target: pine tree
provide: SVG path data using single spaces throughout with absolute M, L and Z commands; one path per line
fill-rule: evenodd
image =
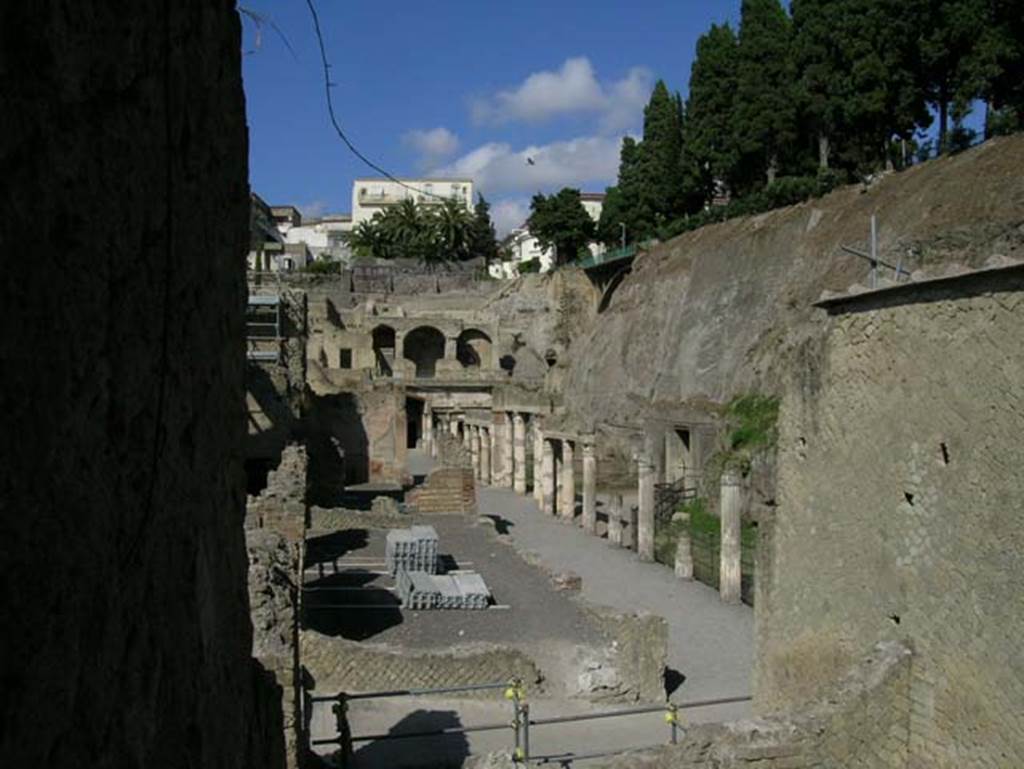
M 921 66 L 921 76 L 928 102 L 933 105 L 939 116 L 939 153 L 943 152 L 949 145 L 950 118 L 958 119 L 969 113 L 971 101 L 981 95 L 984 90 L 983 78 L 979 78 L 980 65 L 986 54 L 982 41 L 994 23 L 994 0 L 918 0 L 914 5 L 920 38 L 919 50 Z
M 736 170 L 737 150 L 732 133 L 733 117 L 737 79 L 737 40 L 732 28 L 726 25 L 714 25 L 698 40 L 689 83 L 689 93 L 685 114 L 684 151 L 684 168 L 692 180 L 688 186 L 697 188 L 704 202 L 710 202 L 715 193 L 716 183 L 731 187 Z
M 468 252 L 471 257 L 483 257 L 487 265 L 498 259 L 498 247 L 495 229 L 490 216 L 490 206 L 482 194 L 479 194 L 475 207 L 470 231 Z
M 986 126 L 986 135 L 1024 129 L 1024 13 L 1021 9 L 1019 0 L 992 0 L 992 24 L 984 30 L 978 54 L 975 58 L 974 67 L 980 87 L 980 95 L 987 103 Z
M 659 80 L 655 86 L 650 100 L 644 111 L 644 128 L 639 160 L 643 182 L 642 189 L 646 204 L 654 215 L 654 225 L 666 221 L 683 213 L 684 179 L 682 164 L 682 105 L 680 96 L 670 94 L 664 82 Z
M 791 22 L 779 0 L 742 0 L 739 36 L 737 94 L 733 125 L 733 135 L 741 155 L 742 173 L 746 185 L 753 186 L 758 176 L 763 176 L 770 185 L 781 170 L 788 149 L 792 148 L 798 137 L 796 72 L 792 57 Z
M 799 74 L 803 100 L 803 113 L 817 140 L 819 169 L 829 169 L 832 151 L 840 133 L 847 127 L 845 123 L 851 92 L 849 51 L 843 48 L 851 43 L 843 33 L 848 32 L 844 0 L 792 0 L 791 9 L 793 23 L 794 59 Z

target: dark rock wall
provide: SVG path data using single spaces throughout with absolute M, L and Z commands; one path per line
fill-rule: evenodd
M 257 693 L 267 675 L 252 661 L 243 528 L 244 259 L 248 220 L 245 113 L 240 73 L 240 28 L 233 2 L 144 2 L 77 0 L 73 3 L 6 3 L 0 6 L 0 249 L 6 256 L 0 284 L 4 312 L 0 399 L 0 573 L 0 757 L 8 767 L 259 767 L 276 765 L 282 758 L 280 711 Z

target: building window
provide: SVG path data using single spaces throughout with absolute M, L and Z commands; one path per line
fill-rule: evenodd
M 343 348 L 339 350 L 339 363 L 338 367 L 342 369 L 352 369 L 352 349 Z

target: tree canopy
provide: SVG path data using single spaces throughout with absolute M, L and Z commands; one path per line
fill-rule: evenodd
M 478 256 L 477 248 L 486 247 L 482 225 L 483 215 L 490 221 L 486 208 L 472 216 L 460 201 L 446 200 L 439 203 L 416 203 L 410 198 L 375 214 L 371 220 L 361 222 L 348 236 L 348 242 L 357 254 L 387 259 L 400 258 L 412 258 L 428 264 L 465 260 Z M 493 242 L 493 227 L 490 231 Z
M 565 264 L 576 259 L 594 237 L 595 223 L 582 205 L 579 189 L 564 188 L 556 194 L 549 196 L 537 193 L 531 201 L 531 213 L 527 225 L 532 235 L 537 238 L 542 248 L 554 248 L 556 256 L 555 261 L 558 265 Z

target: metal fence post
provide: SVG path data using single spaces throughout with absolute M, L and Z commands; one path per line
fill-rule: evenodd
M 522 724 L 522 748 L 523 756 L 522 760 L 524 764 L 529 762 L 530 758 L 530 745 L 529 738 L 530 716 L 528 703 L 521 704 L 521 714 L 523 719 Z
M 673 703 L 669 703 L 665 715 L 665 719 L 670 728 L 670 743 L 674 745 L 678 743 L 678 707 Z
M 347 717 L 347 701 L 346 694 L 343 692 L 338 695 L 337 701 L 333 707 L 333 710 L 336 717 L 336 726 L 339 738 L 340 754 L 340 763 L 341 769 L 346 769 L 350 764 L 350 760 L 352 753 L 352 747 L 351 732 Z

